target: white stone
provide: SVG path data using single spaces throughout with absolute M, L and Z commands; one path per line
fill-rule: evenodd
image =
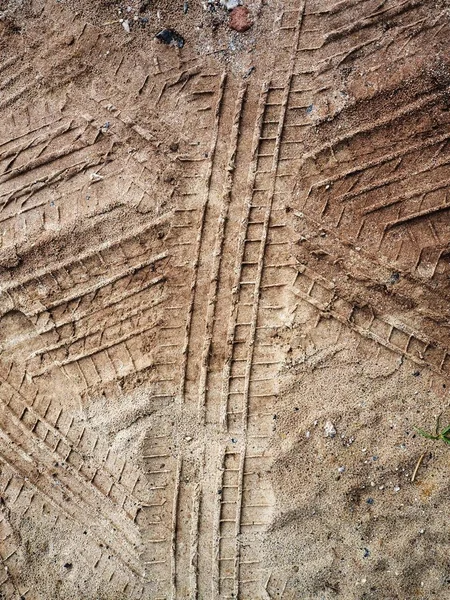
M 228 10 L 231 10 L 235 8 L 241 4 L 240 0 L 220 0 L 220 4 Z
M 327 421 L 324 428 L 325 436 L 326 437 L 334 438 L 335 437 L 337 432 L 336 431 L 335 427 L 331 421 Z

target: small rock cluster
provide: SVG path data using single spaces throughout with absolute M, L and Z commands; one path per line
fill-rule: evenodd
M 250 17 L 249 9 L 245 6 L 242 5 L 241 0 L 205 0 L 203 3 L 204 9 L 215 13 L 217 7 L 221 7 L 229 11 L 230 14 L 229 19 L 229 27 L 233 30 L 242 33 L 246 31 L 252 27 L 253 23 Z
M 243 5 L 241 0 L 203 0 L 203 6 L 204 10 L 212 13 L 222 10 L 228 11 L 228 25 L 230 29 L 240 33 L 246 32 L 254 25 L 248 7 Z M 132 29 L 137 25 L 144 27 L 148 24 L 149 18 L 140 14 L 151 9 L 150 2 L 146 1 L 129 0 L 130 4 L 126 6 L 118 6 L 118 20 L 110 23 L 120 23 L 126 33 L 131 33 Z M 155 37 L 162 43 L 180 48 L 184 46 L 185 40 L 179 33 L 170 27 L 167 27 L 156 33 Z M 183 3 L 182 9 L 185 15 L 189 10 L 189 1 Z M 159 11 L 157 10 L 158 19 L 159 17 Z

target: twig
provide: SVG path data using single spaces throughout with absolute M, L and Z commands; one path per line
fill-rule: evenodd
M 418 471 L 423 460 L 426 454 L 426 452 L 425 452 L 423 453 L 422 453 L 418 460 L 412 475 L 411 480 L 412 484 L 414 482 Z
M 440 419 L 442 415 L 442 412 L 438 414 L 436 418 L 436 423 L 435 434 L 437 437 L 439 432 L 440 426 Z

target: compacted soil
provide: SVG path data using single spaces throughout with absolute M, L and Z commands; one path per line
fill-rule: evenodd
M 416 426 L 434 435 L 449 425 L 450 328 L 450 58 L 448 52 L 450 5 L 447 0 L 247 0 L 232 12 L 235 1 L 198 0 L 2 0 L 0 10 L 0 597 L 6 600 L 400 600 L 450 598 L 449 507 L 450 447 L 417 434 Z

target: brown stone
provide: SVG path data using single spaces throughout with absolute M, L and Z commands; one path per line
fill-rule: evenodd
M 248 30 L 254 23 L 250 20 L 248 8 L 243 6 L 238 6 L 231 11 L 230 16 L 229 24 L 230 28 L 238 32 L 244 32 Z

